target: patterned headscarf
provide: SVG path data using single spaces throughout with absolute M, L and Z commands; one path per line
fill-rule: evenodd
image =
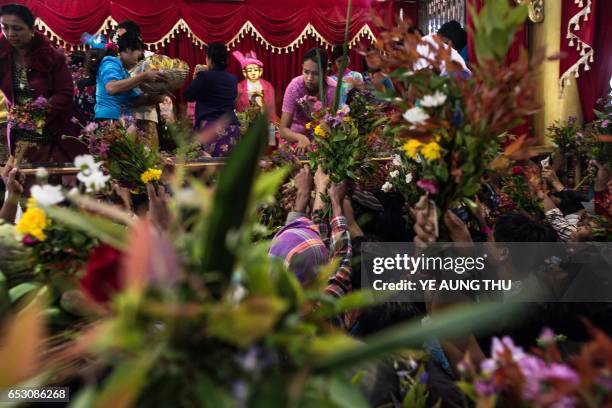
M 301 217 L 286 225 L 277 233 L 273 239 L 271 247 L 269 251 L 269 255 L 282 259 L 285 266 L 295 274 L 300 282 L 304 283 L 312 280 L 316 276 L 316 272 L 317 267 L 326 263 L 329 258 L 328 251 L 319 234 L 318 227 L 309 219 L 305 217 Z

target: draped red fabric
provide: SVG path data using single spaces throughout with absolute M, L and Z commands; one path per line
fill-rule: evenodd
M 0 5 L 17 2 L 27 5 L 53 33 L 46 32 L 55 40 L 54 36 L 69 44 L 79 44 L 81 35 L 86 32 L 95 33 L 107 24 L 109 16 L 117 22 L 127 19 L 133 20 L 141 27 L 143 40 L 150 44 L 159 42 L 171 32 L 170 38 L 157 48 L 158 52 L 186 61 L 193 68 L 197 64 L 205 64 L 205 52 L 200 43 L 220 42 L 229 43 L 231 50 L 237 49 L 244 52 L 253 50 L 265 64 L 264 77 L 275 87 L 277 104 L 281 104 L 283 92 L 290 80 L 301 73 L 301 60 L 304 53 L 312 47 L 322 45 L 314 36 L 331 44 L 338 44 L 344 41 L 347 0 L 248 0 L 233 2 L 202 0 L 81 0 L 77 1 L 51 0 L 0 0 Z M 348 39 L 352 39 L 367 25 L 376 36 L 378 29 L 370 21 L 374 12 L 390 25 L 395 21 L 393 1 L 354 0 Z M 363 66 L 362 58 L 356 51 L 359 47 L 351 49 L 351 68 L 361 70 Z M 229 70 L 241 80 L 242 76 L 238 63 L 231 57 Z M 243 28 L 248 21 L 254 31 L 245 33 Z M 176 30 L 184 22 L 191 32 Z M 357 43 L 365 46 L 370 40 L 362 39 Z M 192 40 L 189 35 L 196 37 L 200 42 Z M 292 46 L 290 50 L 277 49 Z M 177 92 L 177 96 L 181 99 L 182 92 Z
M 612 35 L 612 27 L 610 23 L 612 16 L 612 7 L 605 7 L 600 0 L 591 0 L 590 3 L 584 2 L 582 7 L 571 0 L 563 0 L 561 31 L 561 50 L 565 57 L 560 62 L 560 75 L 573 70 L 579 62 L 577 83 L 584 117 L 586 122 L 594 120 L 595 116 L 593 112 L 597 100 L 609 92 L 609 83 L 612 72 L 612 44 L 609 39 Z M 587 19 L 580 18 L 578 26 L 572 25 L 570 33 L 576 36 L 571 46 L 568 37 L 568 25 L 571 20 L 586 7 L 590 7 L 590 12 Z M 582 45 L 579 51 L 576 46 L 579 41 L 585 43 L 593 49 L 593 63 L 588 56 L 589 47 L 582 51 Z M 586 66 L 582 63 L 586 61 Z
M 110 16 L 116 21 L 130 19 L 141 25 L 145 42 L 155 43 L 161 40 L 181 22 L 185 22 L 196 37 L 207 43 L 215 41 L 230 43 L 249 20 L 262 37 L 273 47 L 286 47 L 298 39 L 305 29 L 312 28 L 330 43 L 341 43 L 344 35 L 346 8 L 346 0 L 248 0 L 231 2 L 204 0 L 130 0 L 126 1 L 104 0 L 82 0 L 68 2 L 64 0 L 0 0 L 0 5 L 17 2 L 27 5 L 59 38 L 70 44 L 79 44 L 80 36 L 85 32 L 97 32 Z M 372 12 L 377 13 L 390 24 L 393 20 L 393 1 L 353 0 L 353 9 L 350 27 L 351 39 L 371 21 Z M 378 29 L 369 23 L 372 32 L 376 33 Z

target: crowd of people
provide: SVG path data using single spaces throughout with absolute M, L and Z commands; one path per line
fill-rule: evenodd
M 509 196 L 505 179 L 486 173 L 474 198 L 475 209 L 460 204 L 440 215 L 440 224 L 433 220 L 427 194 L 410 203 L 400 194 L 381 187 L 390 170 L 385 162 L 376 168 L 381 179 L 365 184 L 330 181 L 330 175 L 305 165 L 296 166 L 284 190 L 278 193 L 285 221 L 277 226 L 270 245 L 269 256 L 282 261 L 304 287 L 316 280 L 320 268 L 333 259 L 339 260 L 324 292 L 338 298 L 362 288 L 361 262 L 362 244 L 374 242 L 411 242 L 423 246 L 441 240 L 440 230 L 446 231 L 450 242 L 547 243 L 608 242 L 612 207 L 612 171 L 610 162 L 592 161 L 592 178 L 582 185 L 568 180 L 568 155 L 556 152 L 543 161 L 541 157 L 518 159 L 512 172 L 526 181 L 525 195 L 537 205 L 531 211 Z M 29 183 L 19 171 L 20 160 L 36 163 L 65 163 L 86 152 L 87 147 L 64 135 L 78 135 L 80 125 L 117 121 L 131 115 L 152 149 L 163 148 L 164 125 L 175 121 L 189 109 L 177 109 L 178 101 L 167 95 L 147 95 L 138 88 L 144 83 L 165 81 L 164 75 L 152 69 L 135 75 L 131 71 L 147 54 L 138 25 L 130 21 L 121 22 L 111 42 L 100 36 L 89 36 L 85 41 L 90 48 L 84 55 L 72 54 L 70 65 L 81 72 L 75 84 L 64 53 L 35 30 L 33 13 L 24 6 L 11 5 L 1 8 L 2 36 L 0 40 L 0 88 L 8 105 L 27 104 L 41 95 L 48 101 L 48 113 L 43 133 L 12 130 L 7 136 L 5 164 L 1 174 L 6 192 L 0 218 L 14 224 L 22 197 L 29 195 Z M 273 86 L 262 78 L 264 67 L 254 54 L 234 54 L 240 63 L 245 79 L 243 83 L 227 71 L 230 54 L 225 44 L 213 43 L 207 45 L 205 65 L 200 65 L 181 96 L 192 105 L 192 126 L 196 134 L 215 128 L 214 137 L 202 147 L 212 157 L 228 156 L 241 137 L 240 123 L 236 113 L 257 106 L 266 111 L 269 122 L 278 123 L 278 138 L 299 157 L 316 148 L 308 128 L 310 119 L 299 103 L 305 96 L 324 97 L 319 102 L 330 109 L 334 99 L 339 76 L 343 77 L 340 104 L 348 104 L 355 89 L 382 93 L 395 87 L 390 77 L 373 68 L 362 74 L 352 70 L 342 46 L 335 47 L 329 57 L 325 49 L 313 48 L 304 54 L 301 73 L 287 85 L 278 116 Z M 458 339 L 434 339 L 423 348 L 432 358 L 427 370 L 432 401 L 442 398 L 443 406 L 464 406 L 464 399 L 456 384 L 461 375 L 459 367 L 467 354 L 477 366 L 491 354 L 491 336 L 511 336 L 516 345 L 527 349 L 536 345 L 541 330 L 546 326 L 566 336 L 562 352 L 570 354 L 590 338 L 579 319 L 587 318 L 590 323 L 612 334 L 609 303 L 533 303 L 528 314 L 513 322 L 500 321 L 485 337 L 474 334 Z M 340 314 L 331 323 L 359 339 L 414 318 L 425 320 L 449 306 L 444 301 L 433 298 L 425 302 L 388 302 L 356 312 Z M 147 184 L 148 206 L 141 215 L 150 217 L 162 235 L 168 225 L 167 188 Z M 498 276 L 524 281 L 524 287 L 546 283 L 533 281 L 525 272 L 535 265 L 510 253 L 499 254 L 496 266 Z M 454 22 L 443 26 L 439 33 L 452 47 L 451 59 L 463 67 L 462 76 L 471 74 L 461 54 L 466 46 L 465 32 Z M 396 381 L 378 381 L 366 397 L 376 406 L 397 398 L 401 392 L 390 385 Z M 135 210 L 128 193 L 116 189 L 126 210 Z M 26 152 L 19 152 L 19 142 L 27 142 Z M 462 298 L 456 302 L 467 303 L 478 300 Z

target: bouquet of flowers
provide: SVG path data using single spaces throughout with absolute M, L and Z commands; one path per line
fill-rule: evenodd
M 97 160 L 101 161 L 110 174 L 111 177 L 135 193 L 144 193 L 146 183 L 160 181 L 162 173 L 160 159 L 157 153 L 149 148 L 143 136 L 137 129 L 130 118 L 123 118 L 118 121 L 98 124 L 94 122 L 90 123 L 84 128 L 82 135 L 88 142 L 90 152 Z
M 24 247 L 28 249 L 28 261 L 35 274 L 42 276 L 58 272 L 64 277 L 80 270 L 87 260 L 89 250 L 97 244 L 97 240 L 91 238 L 86 234 L 80 231 L 71 229 L 64 224 L 52 222 L 46 212 L 49 207 L 67 203 L 69 197 L 82 193 L 96 193 L 105 190 L 110 177 L 102 172 L 100 163 L 95 162 L 92 156 L 78 156 L 73 163 L 81 170 L 77 175 L 78 186 L 66 194 L 60 185 L 39 184 L 33 185 L 30 191 L 31 196 L 27 204 L 27 209 L 14 228 L 20 236 Z M 47 178 L 43 171 L 39 180 Z
M 358 180 L 369 168 L 368 158 L 371 156 L 370 139 L 359 131 L 353 118 L 349 116 L 350 108 L 345 105 L 335 115 L 328 109 L 323 107 L 322 103 L 315 97 L 305 96 L 298 102 L 305 111 L 310 113 L 312 119 L 307 125 L 307 130 L 312 134 L 316 147 L 314 151 L 308 153 L 311 166 L 314 170 L 320 166 L 330 177 L 333 182 L 340 182 L 344 180 Z
M 513 169 L 513 174 L 502 179 L 503 186 L 501 191 L 502 195 L 501 209 L 510 210 L 519 209 L 538 216 L 540 219 L 544 219 L 544 209 L 540 200 L 532 194 L 527 181 L 524 176 L 523 171 L 520 167 L 516 166 Z
M 395 190 L 402 194 L 406 203 L 411 205 L 417 202 L 421 193 L 419 189 L 415 183 L 418 178 L 418 173 L 420 168 L 419 164 L 409 159 L 404 155 L 395 154 L 393 157 L 391 162 L 387 164 L 388 176 L 387 180 L 383 185 L 381 189 L 385 192 Z
M 565 341 L 565 336 L 557 335 L 550 329 L 543 330 L 538 341 L 538 347 L 529 352 L 516 345 L 511 337 L 493 338 L 490 358 L 485 360 L 477 367 L 469 360 L 462 361 L 458 367 L 463 379 L 458 384 L 462 391 L 479 406 L 563 407 L 608 406 L 612 400 L 609 384 L 610 377 L 609 373 L 612 363 L 610 356 L 612 341 L 604 332 L 589 326 L 588 329 L 593 339 L 584 345 L 580 351 L 568 361 L 564 361 L 557 343 Z
M 556 120 L 547 129 L 549 138 L 553 141 L 562 154 L 569 153 L 577 150 L 580 145 L 580 141 L 582 138 L 581 128 L 574 116 L 569 116 L 566 121 Z
M 248 129 L 254 122 L 262 110 L 260 106 L 256 102 L 251 101 L 248 108 L 247 107 L 245 111 L 236 113 L 236 116 L 239 122 L 241 134 L 245 134 Z
M 44 129 L 48 107 L 48 100 L 40 95 L 38 98 L 25 104 L 15 104 L 9 108 L 8 117 L 8 124 L 12 129 L 16 129 L 42 135 Z
M 349 93 L 347 100 L 351 99 L 349 105 L 352 119 L 353 118 L 359 131 L 367 135 L 381 128 L 387 122 L 388 117 L 385 113 L 385 104 L 378 100 L 370 91 L 363 89 L 353 88 Z
M 436 36 L 421 37 L 417 34 L 409 34 L 407 25 L 403 25 L 381 34 L 378 50 L 371 52 L 373 64 L 394 77 L 396 93 L 388 98 L 399 111 L 392 116 L 387 133 L 400 143 L 408 157 L 421 163 L 424 175 L 416 182 L 422 191 L 433 197 L 441 214 L 464 199 L 472 197 L 480 190 L 481 178 L 489 164 L 483 158 L 496 151 L 509 130 L 521 123 L 523 117 L 535 113 L 537 107 L 533 84 L 533 68 L 524 52 L 518 61 L 506 68 L 502 63 L 517 28 L 526 19 L 527 9 L 521 6 L 511 8 L 505 0 L 495 0 L 485 4 L 478 16 L 474 15 L 475 27 L 474 37 L 478 56 L 478 64 L 471 67 L 471 73 L 453 55 L 453 49 Z
M 587 158 L 591 160 L 596 160 L 602 163 L 610 163 L 612 160 L 612 96 L 607 96 L 604 100 L 600 101 L 601 110 L 594 110 L 597 119 L 585 127 L 584 134 L 584 146 L 583 151 L 585 151 Z

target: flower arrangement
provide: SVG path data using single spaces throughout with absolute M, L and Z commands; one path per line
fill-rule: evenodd
M 564 340 L 564 336 L 557 335 L 549 329 L 544 329 L 538 341 L 539 347 L 530 353 L 515 345 L 511 337 L 493 338 L 491 358 L 484 360 L 477 369 L 468 359 L 458 366 L 463 378 L 458 386 L 479 406 L 493 406 L 491 405 L 538 407 L 550 406 L 561 407 L 588 406 L 605 406 L 612 401 L 610 379 L 612 340 L 602 331 L 589 327 L 593 339 L 582 347 L 582 351 L 567 362 L 563 361 L 557 343 Z
M 242 112 L 237 112 L 236 115 L 240 125 L 241 134 L 245 134 L 248 129 L 254 122 L 257 118 L 260 113 L 261 113 L 262 109 L 257 103 L 251 101 L 248 107 Z
M 501 190 L 502 198 L 500 205 L 500 210 L 511 211 L 517 209 L 523 210 L 529 213 L 537 216 L 542 220 L 544 217 L 544 209 L 542 203 L 530 190 L 529 185 L 520 167 L 515 166 L 512 174 L 502 179 L 501 183 L 503 186 Z
M 353 88 L 349 93 L 346 101 L 350 100 L 349 106 L 352 117 L 359 131 L 367 135 L 382 128 L 387 121 L 386 111 L 388 111 L 388 105 L 378 100 L 373 93 L 365 89 Z
M 131 118 L 124 117 L 120 121 L 97 123 L 93 122 L 84 127 L 82 137 L 88 141 L 90 153 L 98 160 L 102 162 L 104 167 L 108 170 L 111 177 L 135 193 L 145 192 L 145 183 L 159 181 L 161 177 L 161 166 L 160 159 L 157 153 L 149 148 L 144 138 L 136 128 Z M 94 175 L 99 175 L 99 172 L 92 172 L 91 182 L 96 182 Z
M 581 131 L 581 127 L 574 116 L 569 116 L 567 120 L 563 121 L 559 120 L 554 121 L 547 129 L 548 136 L 554 143 L 561 153 L 564 154 L 577 151 L 580 146 L 580 142 L 583 137 L 583 133 Z
M 423 170 L 421 179 L 416 180 L 417 185 L 434 199 L 442 214 L 458 202 L 474 196 L 480 189 L 481 179 L 489 164 L 483 158 L 497 151 L 507 132 L 521 122 L 523 117 L 535 113 L 537 107 L 533 84 L 533 67 L 524 51 L 518 61 L 507 67 L 501 63 L 510 45 L 513 35 L 528 13 L 524 7 L 510 7 L 505 0 L 485 3 L 479 15 L 474 14 L 474 38 L 479 62 L 471 67 L 471 72 L 454 57 L 451 47 L 435 36 L 422 37 L 417 34 L 409 34 L 406 24 L 382 33 L 376 50 L 370 52 L 372 64 L 390 75 L 394 80 L 396 92 L 388 97 L 398 110 L 392 117 L 386 132 L 401 144 L 406 155 L 413 160 L 420 161 Z
M 9 109 L 7 123 L 11 128 L 34 133 L 38 135 L 42 135 L 46 121 L 46 117 L 48 109 L 48 100 L 40 95 L 38 98 L 25 104 L 14 104 Z
M 305 96 L 298 101 L 299 105 L 307 112 L 309 112 L 312 119 L 307 125 L 307 129 L 311 134 L 315 142 L 315 149 L 308 153 L 311 166 L 314 170 L 320 166 L 330 177 L 333 182 L 340 182 L 344 180 L 357 180 L 369 170 L 369 158 L 371 154 L 371 141 L 365 134 L 360 133 L 353 118 L 349 114 L 351 109 L 345 104 L 335 115 L 315 97 Z
M 583 143 L 586 146 L 582 149 L 586 152 L 586 157 L 591 160 L 596 160 L 601 163 L 610 163 L 612 160 L 612 98 L 609 94 L 604 100 L 600 101 L 601 106 L 601 110 L 594 110 L 597 119 L 593 122 L 587 125 L 584 130 L 585 139 Z
M 53 222 L 47 213 L 50 208 L 62 204 L 67 204 L 70 197 L 82 193 L 95 193 L 105 190 L 110 177 L 103 174 L 100 168 L 102 163 L 95 162 L 92 156 L 78 156 L 74 163 L 80 170 L 76 177 L 80 185 L 67 193 L 59 186 L 44 184 L 37 184 L 31 187 L 27 208 L 15 227 L 16 232 L 20 235 L 23 244 L 28 250 L 26 257 L 31 268 L 40 276 L 46 276 L 55 273 L 68 276 L 72 273 L 79 271 L 87 259 L 89 249 L 96 245 L 97 241 L 89 237 L 86 233 L 69 228 L 65 224 Z
M 392 190 L 398 191 L 403 196 L 406 203 L 411 205 L 417 202 L 421 193 L 416 184 L 420 167 L 417 163 L 407 158 L 405 155 L 395 154 L 393 156 L 392 161 L 387 164 L 388 178 L 381 188 L 384 192 L 388 192 Z

